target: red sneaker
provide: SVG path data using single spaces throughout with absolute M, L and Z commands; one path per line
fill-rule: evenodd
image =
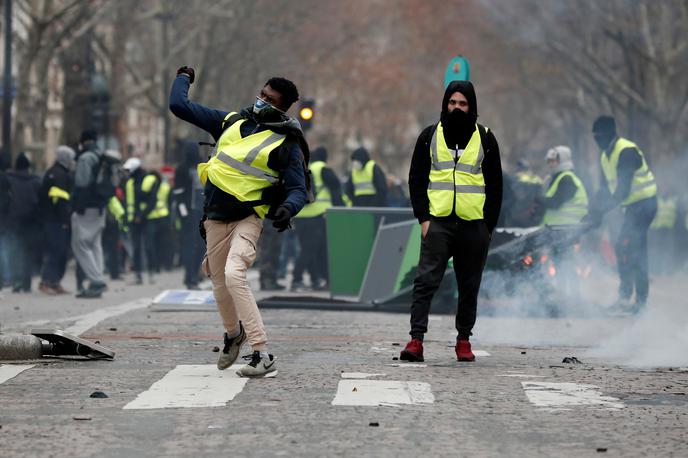
M 406 361 L 417 362 L 424 362 L 423 351 L 423 344 L 421 340 L 413 339 L 409 342 L 408 342 L 404 350 L 401 351 L 400 356 L 400 360 Z
M 455 346 L 455 350 L 457 357 L 457 361 L 475 361 L 475 356 L 472 351 L 470 341 L 466 340 L 459 340 Z

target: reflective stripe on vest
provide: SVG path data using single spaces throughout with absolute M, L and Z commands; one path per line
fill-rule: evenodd
M 163 218 L 168 216 L 169 214 L 168 198 L 170 193 L 171 188 L 169 184 L 163 181 L 158 188 L 158 191 L 156 197 L 156 205 L 154 210 L 148 215 L 148 219 L 150 220 Z
M 677 201 L 675 197 L 671 197 L 667 198 L 658 198 L 658 206 L 656 215 L 651 224 L 650 229 L 673 229 L 676 223 L 678 210 Z
M 207 162 L 199 164 L 197 169 L 200 180 L 204 185 L 208 179 L 221 190 L 235 197 L 241 202 L 261 200 L 262 191 L 279 181 L 278 173 L 268 167 L 269 154 L 283 143 L 286 137 L 269 130 L 263 131 L 241 138 L 240 127 L 246 120 L 240 119 L 227 128 L 217 142 L 217 153 Z M 253 207 L 257 215 L 263 219 L 269 209 L 269 205 L 262 205 Z M 230 113 L 224 119 L 228 120 L 234 113 Z
M 481 142 L 480 134 L 477 124 L 473 133 L 465 148 L 453 151 L 446 146 L 441 121 L 436 128 L 431 141 L 430 150 L 431 160 L 430 181 L 428 185 L 428 195 L 431 215 L 439 217 L 448 216 L 454 211 L 456 215 L 465 220 L 476 220 L 483 219 L 483 209 L 485 201 L 485 183 L 482 171 L 482 162 L 484 158 L 484 152 Z M 458 161 L 454 160 L 456 154 Z
M 50 187 L 48 192 L 48 196 L 52 201 L 53 205 L 57 204 L 59 199 L 70 200 L 70 195 L 67 191 L 55 186 Z
M 640 156 L 642 161 L 641 167 L 636 170 L 633 176 L 630 191 L 628 196 L 622 203 L 622 207 L 657 195 L 657 188 L 654 177 L 649 168 L 642 152 L 635 143 L 623 138 L 618 138 L 613 147 L 609 157 L 604 150 L 601 155 L 601 167 L 606 179 L 609 191 L 612 195 L 617 187 L 617 170 L 619 158 L 621 151 L 627 148 L 632 148 L 636 150 Z
M 313 203 L 308 204 L 297 214 L 296 218 L 308 218 L 320 216 L 326 212 L 326 210 L 332 206 L 330 190 L 324 185 L 322 177 L 322 172 L 326 165 L 325 161 L 315 161 L 311 163 L 309 168 L 312 174 L 313 180 L 314 191 L 316 199 Z
M 571 171 L 564 171 L 557 176 L 553 181 L 544 196 L 550 198 L 555 195 L 562 179 L 567 176 L 572 179 L 576 188 L 576 192 L 572 198 L 565 202 L 558 208 L 547 209 L 543 218 L 543 224 L 548 226 L 561 225 L 572 225 L 579 224 L 588 211 L 588 198 L 586 190 L 580 179 Z
M 376 192 L 373 184 L 375 161 L 369 160 L 361 170 L 352 170 L 351 174 L 352 178 L 352 182 L 354 189 L 354 196 L 376 195 Z

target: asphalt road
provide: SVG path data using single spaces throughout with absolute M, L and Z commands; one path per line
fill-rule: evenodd
M 57 359 L 28 362 L 30 368 L 0 365 L 0 374 L 21 371 L 0 384 L 0 457 L 238 456 L 570 456 L 688 456 L 688 367 L 686 352 L 685 275 L 657 280 L 653 285 L 663 292 L 654 295 L 647 312 L 639 317 L 609 318 L 575 318 L 478 317 L 473 348 L 481 351 L 475 363 L 456 363 L 453 351 L 453 316 L 432 315 L 425 348 L 426 360 L 422 365 L 401 364 L 394 359 L 407 339 L 407 314 L 286 310 L 264 310 L 271 351 L 277 357 L 278 373 L 274 378 L 247 380 L 214 369 L 221 332 L 216 312 L 153 312 L 146 304 L 161 290 L 179 287 L 180 272 L 160 275 L 154 285 L 130 286 L 115 283 L 101 301 L 6 294 L 0 301 L 0 320 L 5 331 L 50 324 L 78 331 L 86 339 L 97 340 L 117 353 L 114 361 L 84 361 Z M 102 391 L 108 398 L 90 398 L 94 391 Z M 574 355 L 581 364 L 561 362 Z

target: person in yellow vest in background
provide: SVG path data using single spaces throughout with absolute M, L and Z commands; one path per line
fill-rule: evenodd
M 355 207 L 387 207 L 387 182 L 385 174 L 377 163 L 371 159 L 368 151 L 365 148 L 361 147 L 353 151 L 351 155 L 351 169 L 348 180 L 345 186 L 345 192 Z
M 155 207 L 147 216 L 146 242 L 153 250 L 152 256 L 153 268 L 154 272 L 159 272 L 164 266 L 171 263 L 165 259 L 166 254 L 174 250 L 171 239 L 170 206 L 170 201 L 171 187 L 166 177 L 164 177 L 156 171 L 152 171 L 144 180 L 142 187 L 146 193 L 146 181 L 151 176 L 155 177 L 152 183 L 150 192 L 155 194 Z
M 679 241 L 682 234 L 681 227 L 678 221 L 680 212 L 679 205 L 679 200 L 677 196 L 669 191 L 666 185 L 660 185 L 659 188 L 657 213 L 651 224 L 648 236 L 649 269 L 651 274 L 662 274 L 673 273 L 678 265 L 680 253 Z
M 548 150 L 545 157 L 551 176 L 547 183 L 546 191 L 540 203 L 544 208 L 543 225 L 553 227 L 567 227 L 580 225 L 583 219 L 588 214 L 588 197 L 585 187 L 580 179 L 575 173 L 571 150 L 568 146 L 559 145 Z M 552 304 L 548 304 L 556 314 L 562 310 L 562 305 L 575 302 L 578 298 L 578 293 L 574 254 L 570 245 L 564 246 L 553 245 L 551 249 L 551 255 L 556 268 L 556 276 L 553 280 L 557 300 Z
M 225 328 L 224 347 L 220 354 L 217 365 L 220 370 L 228 369 L 236 360 L 243 344 L 247 340 L 253 349 L 249 362 L 236 372 L 240 377 L 261 377 L 276 370 L 277 366 L 274 356 L 268 352 L 267 336 L 260 312 L 247 280 L 247 271 L 255 261 L 256 249 L 263 227 L 264 218 L 273 219 L 272 226 L 281 231 L 289 229 L 291 218 L 298 214 L 308 200 L 307 182 L 305 173 L 309 157 L 309 150 L 298 120 L 287 115 L 287 111 L 300 98 L 294 82 L 281 77 L 270 78 L 256 95 L 254 104 L 238 112 L 230 112 L 213 109 L 188 100 L 188 91 L 195 78 L 195 71 L 188 67 L 181 67 L 173 84 L 169 104 L 171 111 L 176 116 L 208 132 L 216 141 L 215 150 L 209 160 L 198 165 L 199 178 L 204 187 L 204 219 L 201 232 L 206 241 L 206 256 L 203 262 L 203 270 L 212 280 L 214 296 Z
M 566 146 L 557 146 L 548 150 L 546 157 L 547 165 L 552 173 L 542 203 L 545 209 L 543 224 L 549 226 L 579 225 L 588 212 L 588 198 L 586 190 L 582 182 L 574 171 L 570 148 Z
M 440 121 L 424 129 L 419 136 L 413 153 L 409 175 L 409 188 L 414 214 L 421 226 L 421 253 L 413 289 L 410 323 L 411 340 L 400 354 L 400 360 L 423 361 L 423 339 L 427 329 L 431 302 L 444 276 L 449 259 L 453 257 L 453 263 L 458 289 L 458 306 L 455 324 L 458 333 L 454 349 L 458 361 L 471 361 L 475 359 L 469 340 L 476 320 L 478 294 L 491 236 L 499 217 L 502 198 L 502 172 L 498 144 L 491 130 L 477 123 L 477 100 L 472 83 L 465 81 L 453 81 L 447 87 L 442 101 Z
M 296 233 L 299 239 L 300 251 L 294 267 L 291 289 L 295 291 L 304 289 L 303 276 L 304 271 L 308 272 L 310 279 L 310 287 L 316 290 L 327 290 L 328 284 L 327 243 L 325 213 L 330 206 L 345 206 L 342 196 L 341 184 L 334 171 L 327 166 L 327 150 L 321 146 L 312 151 L 309 169 L 312 175 L 312 186 L 315 196 L 315 201 L 305 206 L 297 216 L 296 225 Z
M 58 147 L 56 151 L 56 160 L 52 167 L 46 171 L 41 183 L 39 203 L 41 208 L 43 224 L 43 239 L 45 243 L 45 255 L 41 275 L 39 290 L 49 295 L 62 294 L 70 294 L 62 287 L 61 282 L 65 272 L 70 245 L 71 209 L 71 193 L 73 185 L 73 175 L 76 164 L 76 153 L 72 148 L 63 145 Z
M 622 207 L 624 217 L 615 246 L 620 283 L 618 299 L 614 306 L 618 311 L 636 313 L 645 306 L 649 292 L 647 235 L 650 225 L 657 211 L 657 185 L 643 153 L 635 143 L 617 135 L 615 119 L 610 116 L 600 116 L 594 122 L 592 130 L 595 141 L 602 151 L 600 156 L 601 172 L 600 187 L 590 211 L 588 220 L 594 224 L 600 224 L 605 213 L 618 206 Z M 631 299 L 635 290 L 635 302 L 631 304 Z
M 151 238 L 147 234 L 153 226 L 149 224 L 149 216 L 156 208 L 159 183 L 155 175 L 149 173 L 143 168 L 141 158 L 133 157 L 126 161 L 123 167 L 129 174 L 125 187 L 125 197 L 127 217 L 127 225 L 130 231 L 133 251 L 133 268 L 135 275 L 135 284 L 142 284 L 143 258 L 145 253 L 147 272 L 152 283 L 155 263 L 154 256 L 154 248 L 150 242 Z

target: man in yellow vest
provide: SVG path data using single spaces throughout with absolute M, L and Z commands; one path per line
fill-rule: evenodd
M 552 173 L 542 202 L 545 209 L 543 224 L 548 226 L 579 225 L 588 212 L 588 198 L 586 190 L 582 182 L 575 173 L 571 155 L 571 151 L 569 147 L 561 145 L 548 150 L 546 157 L 547 163 Z
M 295 291 L 304 289 L 303 274 L 306 270 L 309 274 L 311 288 L 318 290 L 326 290 L 328 285 L 327 245 L 325 213 L 330 206 L 344 206 L 340 181 L 334 172 L 327 165 L 327 150 L 321 146 L 312 151 L 309 169 L 310 169 L 312 176 L 315 201 L 305 206 L 297 216 L 296 233 L 299 239 L 300 251 L 293 270 L 291 289 Z
M 204 200 L 206 251 L 203 268 L 212 281 L 214 294 L 225 329 L 224 346 L 217 364 L 220 370 L 228 368 L 236 361 L 242 345 L 247 339 L 253 350 L 249 363 L 236 372 L 241 377 L 260 377 L 276 370 L 275 358 L 267 352 L 267 337 L 261 315 L 248 283 L 247 270 L 255 261 L 256 249 L 265 217 L 273 218 L 273 226 L 282 231 L 289 227 L 290 219 L 300 211 L 307 201 L 307 194 L 305 170 L 309 153 L 299 122 L 285 113 L 299 97 L 297 88 L 290 80 L 278 77 L 270 78 L 259 92 L 253 105 L 238 112 L 215 110 L 188 100 L 188 91 L 195 78 L 194 69 L 181 67 L 174 82 L 170 97 L 170 109 L 178 117 L 208 132 L 217 143 L 209 161 L 198 165 L 199 178 L 204 186 Z
M 595 121 L 592 128 L 594 139 L 602 151 L 600 158 L 602 171 L 599 191 L 596 197 L 588 219 L 595 224 L 600 224 L 603 214 L 620 205 L 623 209 L 624 219 L 615 246 L 620 281 L 619 296 L 616 306 L 623 311 L 636 313 L 645 306 L 649 293 L 647 236 L 649 227 L 657 211 L 657 186 L 653 175 L 642 152 L 635 143 L 617 135 L 615 119 L 610 116 L 600 116 Z M 635 289 L 635 304 L 629 303 Z
M 546 161 L 551 173 L 544 196 L 540 201 L 544 208 L 543 225 L 552 227 L 573 226 L 581 225 L 582 219 L 588 214 L 588 196 L 584 185 L 575 172 L 570 147 L 561 145 L 550 148 L 546 154 Z M 548 305 L 548 309 L 556 315 L 566 304 L 575 303 L 578 299 L 579 291 L 577 286 L 578 280 L 576 276 L 574 254 L 571 246 L 552 245 L 550 253 L 556 268 L 556 276 L 552 280 L 552 284 L 556 288 L 557 300 L 552 304 Z
M 414 214 L 420 222 L 422 238 L 420 259 L 414 284 L 411 311 L 411 340 L 401 353 L 400 360 L 423 361 L 423 338 L 427 328 L 431 301 L 443 278 L 449 261 L 452 257 L 458 288 L 458 308 L 456 317 L 457 339 L 455 351 L 458 361 L 471 361 L 475 359 L 469 339 L 476 320 L 477 300 L 484 266 L 491 237 L 499 216 L 502 197 L 502 175 L 498 144 L 492 132 L 477 122 L 477 102 L 473 85 L 466 81 L 454 81 L 449 84 L 444 94 L 440 120 L 422 131 L 415 146 L 409 174 L 409 187 Z
M 354 206 L 361 207 L 387 207 L 387 182 L 385 174 L 377 163 L 371 159 L 368 151 L 361 146 L 352 152 L 351 159 L 352 166 L 346 186 L 346 193 Z

